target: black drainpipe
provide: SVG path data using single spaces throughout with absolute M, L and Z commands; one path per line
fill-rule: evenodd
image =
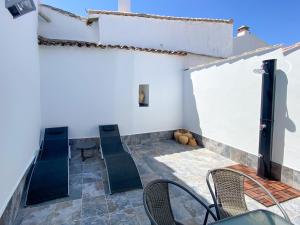
M 274 118 L 275 94 L 276 76 L 275 77 L 276 63 L 276 59 L 267 60 L 263 61 L 263 69 L 262 84 L 261 103 L 260 126 L 259 151 L 258 167 L 257 171 L 257 175 L 263 178 L 271 179 L 272 177 L 271 173 L 272 153 L 273 134 Z

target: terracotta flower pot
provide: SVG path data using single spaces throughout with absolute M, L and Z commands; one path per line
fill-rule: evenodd
M 177 142 L 179 139 L 180 134 L 181 135 L 180 131 L 175 131 L 174 133 L 174 137 Z
M 181 135 L 182 136 L 179 136 L 178 140 L 180 141 L 178 142 L 182 144 L 185 145 L 189 142 L 189 138 L 187 136 Z
M 189 139 L 193 138 L 192 134 L 190 132 L 186 132 L 181 135 L 183 135 L 189 138 Z
M 193 147 L 196 147 L 197 145 L 196 139 L 194 138 L 190 138 L 188 144 L 189 145 Z

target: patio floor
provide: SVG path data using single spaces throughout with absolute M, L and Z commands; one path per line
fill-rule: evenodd
M 105 168 L 103 161 L 98 156 L 88 159 L 84 162 L 81 162 L 80 151 L 76 150 L 76 146 L 73 146 L 72 153 L 72 158 L 70 162 L 70 197 L 53 201 L 36 206 L 25 208 L 20 211 L 17 219 L 15 225 L 108 225 L 145 225 L 150 224 L 144 211 L 142 200 L 142 190 L 136 190 L 118 194 L 109 195 Z M 207 204 L 211 203 L 211 198 L 205 182 L 205 177 L 208 170 L 213 168 L 229 166 L 236 163 L 206 149 L 194 149 L 190 147 L 177 144 L 175 141 L 169 140 L 144 145 L 129 146 L 140 173 L 144 187 L 151 180 L 159 178 L 164 178 L 177 181 L 189 187 L 202 199 L 207 202 Z M 203 218 L 205 211 L 196 203 L 187 196 L 174 188 L 171 191 L 173 205 L 177 205 L 174 209 L 176 218 L 180 221 L 187 225 L 198 224 L 202 224 Z M 300 197 L 286 202 L 282 204 L 285 209 L 294 223 L 300 225 Z M 266 207 L 247 197 L 248 206 L 252 209 Z M 270 207 L 268 210 L 276 211 L 276 207 Z

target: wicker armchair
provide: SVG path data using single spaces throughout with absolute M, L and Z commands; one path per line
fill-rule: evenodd
M 143 201 L 146 213 L 150 220 L 152 225 L 182 225 L 181 223 L 175 220 L 172 210 L 170 201 L 169 188 L 169 184 L 174 185 L 178 187 L 187 193 L 191 196 L 207 210 L 207 216 L 209 213 L 216 222 L 217 218 L 214 214 L 205 203 L 195 196 L 193 193 L 183 186 L 175 182 L 168 180 L 158 179 L 160 180 L 155 180 L 151 182 L 144 188 L 143 197 Z
M 251 177 L 238 171 L 226 168 L 209 170 L 207 175 L 206 180 L 208 187 L 213 199 L 214 204 L 209 206 L 209 208 L 215 208 L 218 220 L 237 215 L 244 213 L 249 211 L 245 200 L 244 185 L 244 180 L 248 179 L 253 182 L 264 191 L 277 206 L 280 210 L 286 220 L 290 221 L 289 217 L 279 203 L 267 189 L 258 182 Z M 214 192 L 211 186 L 209 179 L 211 175 L 214 185 Z M 207 220 L 208 212 L 206 215 L 205 221 Z

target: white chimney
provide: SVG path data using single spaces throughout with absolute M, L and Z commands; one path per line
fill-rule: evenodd
M 246 35 L 250 34 L 250 27 L 249 27 L 245 25 L 242 26 L 238 28 L 237 37 L 245 36 Z
M 131 10 L 131 0 L 118 0 L 118 11 L 121 12 L 130 12 Z

